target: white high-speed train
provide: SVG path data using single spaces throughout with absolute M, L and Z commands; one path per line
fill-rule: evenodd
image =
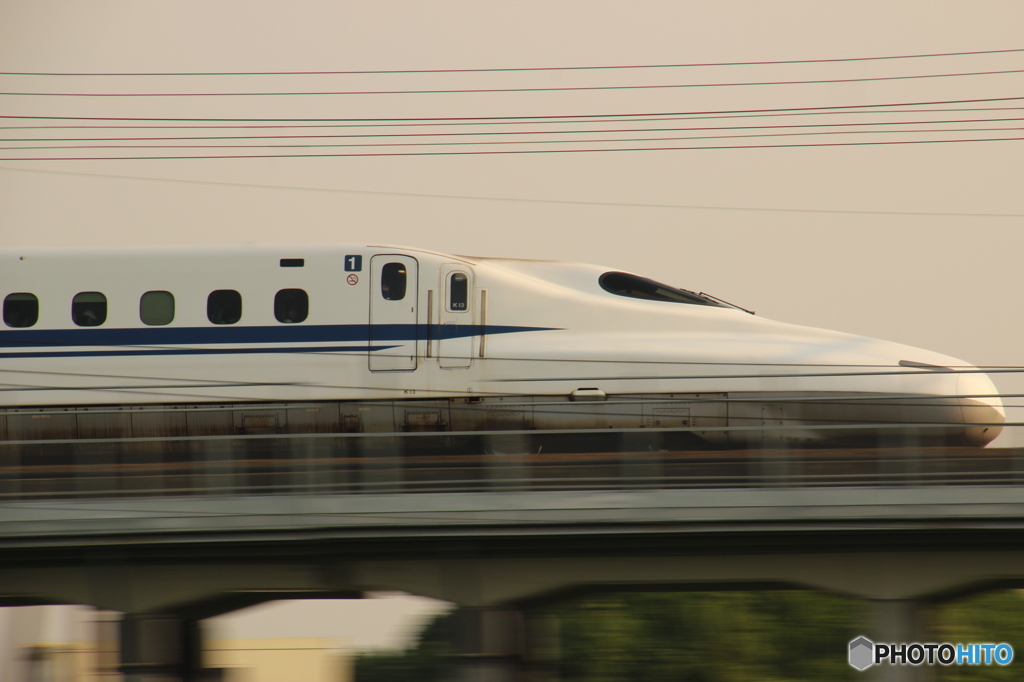
M 139 248 L 116 250 L 3 250 L 0 276 L 3 322 L 0 328 L 0 434 L 6 441 L 270 433 L 533 432 L 651 429 L 677 445 L 747 446 L 761 444 L 828 445 L 894 443 L 985 445 L 999 434 L 1005 414 L 990 377 L 961 360 L 925 350 L 868 338 L 766 320 L 719 300 L 620 271 L 573 263 L 463 257 L 394 246 L 270 245 L 215 248 Z

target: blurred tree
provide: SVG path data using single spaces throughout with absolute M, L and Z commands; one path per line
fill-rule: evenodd
M 820 593 L 776 592 L 617 594 L 589 598 L 555 609 L 562 622 L 562 677 L 563 681 L 612 682 L 660 681 L 705 682 L 850 679 L 857 673 L 847 665 L 845 653 L 848 642 L 855 637 L 862 618 L 858 602 Z
M 1014 648 L 1015 660 L 1009 665 L 957 665 L 937 668 L 937 679 L 943 682 L 1005 681 L 1022 679 L 1021 669 L 1024 664 L 1024 595 L 1018 590 L 999 590 L 940 605 L 933 610 L 932 621 L 935 641 L 955 643 L 1008 643 Z
M 420 634 L 414 646 L 404 651 L 379 651 L 362 653 L 356 656 L 354 664 L 354 681 L 359 682 L 448 682 L 449 662 L 452 651 L 450 644 L 452 623 L 455 610 L 435 616 L 429 620 Z
M 865 602 L 813 591 L 766 591 L 754 592 L 611 593 L 586 597 L 557 605 L 550 610 L 560 620 L 561 682 L 791 682 L 817 680 L 857 680 L 859 673 L 847 664 L 846 649 L 849 641 L 861 634 L 868 615 Z M 1003 681 L 1021 679 L 1019 669 L 1024 662 L 1024 597 L 1019 591 L 999 591 L 933 608 L 931 641 L 1010 643 L 1021 659 L 1010 666 L 952 666 L 935 670 L 941 682 Z M 454 611 L 431 619 L 413 647 L 406 651 L 362 654 L 355 659 L 356 682 L 448 682 Z

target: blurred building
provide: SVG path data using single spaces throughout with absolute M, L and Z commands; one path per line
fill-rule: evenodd
M 204 652 L 204 663 L 207 668 L 219 669 L 223 682 L 280 682 L 284 680 L 298 680 L 313 682 L 353 682 L 351 656 L 340 651 L 335 640 L 324 638 L 290 638 L 283 639 L 207 640 Z
M 0 682 L 119 682 L 125 678 L 119 671 L 118 614 L 68 606 L 6 608 L 0 611 Z M 305 682 L 352 682 L 352 655 L 342 648 L 339 640 L 330 638 L 255 638 L 251 639 L 208 639 L 204 649 L 204 667 L 210 670 L 210 680 L 224 682 L 279 682 L 283 680 L 301 680 Z

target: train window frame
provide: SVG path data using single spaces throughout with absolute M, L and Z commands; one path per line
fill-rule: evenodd
M 390 262 L 384 264 L 381 269 L 380 283 L 381 289 L 381 295 L 385 300 L 394 301 L 399 301 L 404 300 L 408 287 L 408 275 L 405 263 L 397 262 Z
M 176 311 L 174 295 L 170 292 L 162 290 L 146 291 L 140 298 L 139 309 L 140 321 L 149 326 L 165 326 L 174 321 Z M 169 306 L 166 304 L 169 298 Z
M 12 328 L 30 328 L 39 322 L 39 301 L 37 296 L 28 292 L 13 292 L 4 297 L 2 317 L 5 325 Z
M 241 294 L 237 290 L 227 289 L 211 291 L 207 298 L 207 319 L 214 325 L 232 325 L 237 323 L 241 320 L 243 312 L 243 303 Z
M 704 298 L 693 292 L 661 283 L 651 279 L 619 271 L 611 271 L 600 275 L 599 284 L 603 290 L 614 295 L 630 298 L 660 302 L 678 303 L 719 307 L 724 307 L 718 302 Z
M 277 321 L 283 324 L 297 324 L 305 322 L 308 318 L 309 312 L 309 296 L 305 290 L 298 288 L 281 289 L 275 294 L 274 303 L 274 314 Z
M 79 327 L 95 327 L 102 326 L 107 320 L 108 299 L 103 293 L 94 291 L 78 292 L 72 299 L 71 316 L 72 322 Z
M 448 312 L 459 313 L 465 313 L 470 311 L 470 305 L 469 276 L 466 272 L 456 270 L 449 273 L 447 277 L 447 288 L 448 294 L 446 304 L 446 308 Z M 462 277 L 462 282 L 458 285 L 454 284 L 456 277 Z M 457 294 L 459 294 L 459 299 L 455 299 Z

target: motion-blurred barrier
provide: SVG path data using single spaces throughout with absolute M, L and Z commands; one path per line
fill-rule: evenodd
M 277 494 L 337 494 L 631 489 L 638 488 L 696 488 L 933 485 L 1011 485 L 1024 481 L 1024 448 L 924 448 L 910 442 L 898 447 L 831 449 L 762 448 L 738 450 L 680 450 L 677 430 L 640 430 L 549 432 L 538 438 L 535 432 L 512 431 L 490 434 L 458 433 L 256 435 L 240 437 L 8 441 L 0 444 L 0 499 L 17 500 L 75 498 Z

